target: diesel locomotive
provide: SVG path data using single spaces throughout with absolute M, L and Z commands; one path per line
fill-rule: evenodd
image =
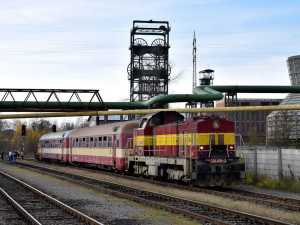
M 89 127 L 68 131 L 50 133 L 42 136 L 39 142 L 37 156 L 38 160 L 46 160 L 57 161 L 77 165 L 90 165 L 130 174 L 188 183 L 199 186 L 219 186 L 236 184 L 245 177 L 245 165 L 237 150 L 237 144 L 240 136 L 235 134 L 233 122 L 216 117 L 201 116 L 184 120 L 184 116 L 176 112 L 169 111 L 167 112 L 160 112 L 143 116 L 138 120 L 126 121 Z

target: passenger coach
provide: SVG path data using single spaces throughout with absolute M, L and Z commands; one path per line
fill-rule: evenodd
M 61 132 L 54 132 L 47 134 L 44 135 L 40 138 L 38 146 L 38 150 L 36 158 L 39 159 L 44 159 L 55 160 L 59 161 L 70 162 L 70 153 L 69 136 L 72 131 L 65 131 Z

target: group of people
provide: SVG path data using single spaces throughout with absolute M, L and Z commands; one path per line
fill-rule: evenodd
M 24 157 L 24 151 L 16 150 L 13 152 L 10 150 L 8 153 L 8 158 L 10 162 L 15 162 L 17 158 L 21 158 L 23 161 Z M 4 160 L 4 153 L 5 155 L 4 151 L 1 151 L 1 159 Z

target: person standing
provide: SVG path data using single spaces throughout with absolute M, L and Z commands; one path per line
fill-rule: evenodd
M 14 163 L 16 161 L 18 153 L 16 149 L 12 155 L 13 159 L 12 162 Z
M 11 163 L 12 159 L 12 154 L 11 149 L 8 154 L 9 160 Z
M 25 159 L 24 158 L 24 151 L 21 151 L 20 156 L 21 154 L 21 160 Z
M 4 151 L 1 151 L 1 158 L 3 161 L 4 157 Z

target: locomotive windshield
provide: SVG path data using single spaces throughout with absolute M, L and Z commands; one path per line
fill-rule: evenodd
M 141 122 L 139 128 L 145 128 L 145 127 L 147 123 L 147 119 L 145 117 Z

